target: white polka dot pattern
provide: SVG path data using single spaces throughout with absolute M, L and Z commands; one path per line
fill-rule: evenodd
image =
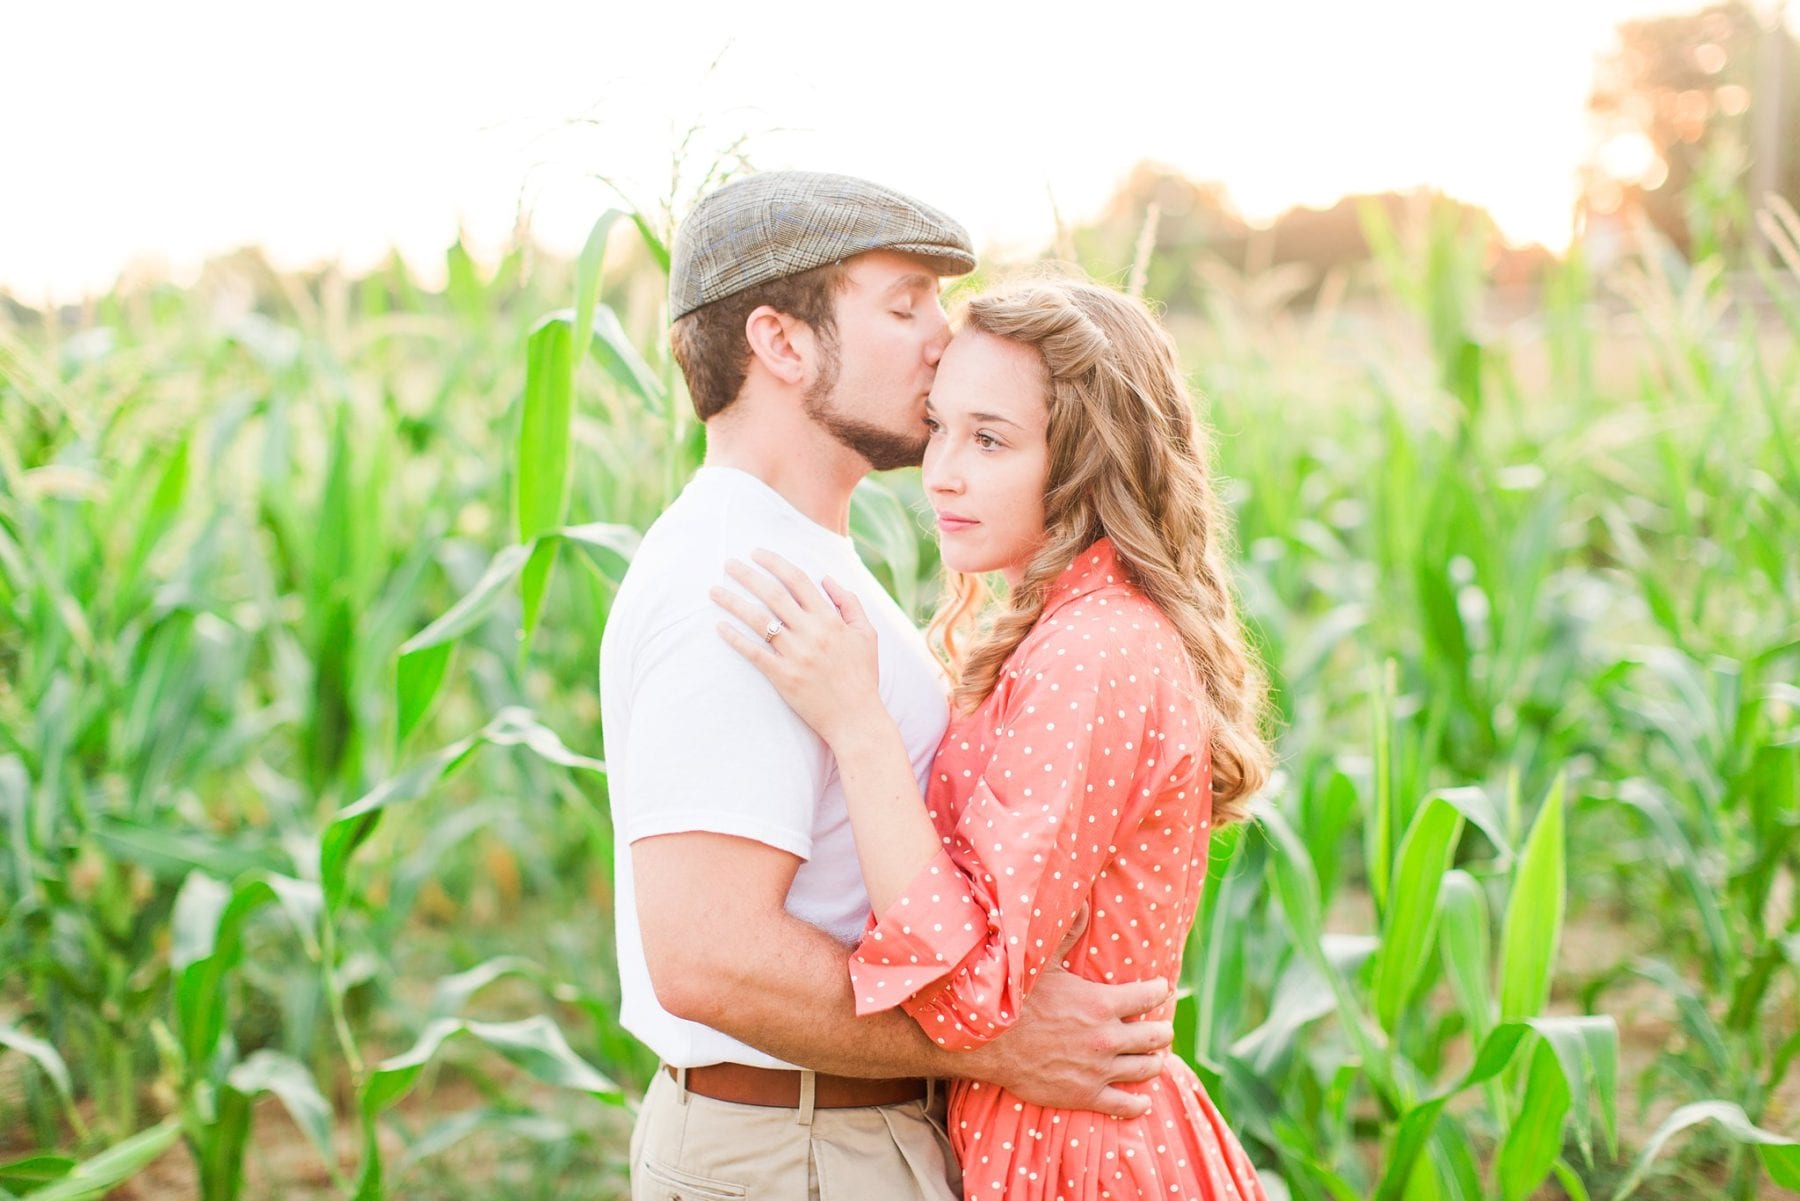
M 889 910 L 873 917 L 849 965 L 859 1015 L 902 1006 L 940 1046 L 971 1050 L 1005 1031 L 1084 905 L 1090 921 L 1061 964 L 1084 978 L 1110 982 L 1179 977 L 1182 953 L 1200 896 L 1210 832 L 1210 759 L 1194 696 L 1196 682 L 1178 636 L 1153 603 L 1128 584 L 1109 539 L 1101 539 L 1058 579 L 1040 619 L 1011 657 L 992 696 L 974 713 L 952 720 L 935 759 L 925 801 L 945 846 Z M 1152 1096 L 1151 1114 L 1131 1122 L 1032 1106 L 989 1084 L 957 1081 L 951 1091 L 951 1133 L 963 1165 L 967 1198 L 1262 1198 L 1252 1167 L 1190 1069 L 1180 1065 L 1132 1089 Z

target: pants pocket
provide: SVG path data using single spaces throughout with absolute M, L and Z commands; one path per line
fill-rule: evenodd
M 632 1185 L 632 1201 L 744 1201 L 748 1196 L 747 1186 L 705 1177 L 645 1158 L 634 1174 Z

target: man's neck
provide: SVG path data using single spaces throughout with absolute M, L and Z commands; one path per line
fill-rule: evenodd
M 709 423 L 704 465 L 742 470 L 770 486 L 807 518 L 840 535 L 847 535 L 851 494 L 869 470 L 869 464 L 809 421 L 807 430 L 788 430 L 785 437 L 770 429 L 752 429 L 716 418 Z

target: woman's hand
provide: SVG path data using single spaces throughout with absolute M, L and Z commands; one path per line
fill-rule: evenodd
M 753 634 L 728 621 L 718 624 L 721 636 L 770 680 L 784 699 L 829 745 L 876 717 L 890 720 L 879 700 L 877 636 L 854 593 L 825 576 L 822 594 L 804 573 L 776 554 L 758 550 L 752 556 L 762 571 L 734 559 L 727 564 L 727 574 L 754 597 L 754 601 L 724 587 L 713 587 L 710 597 Z

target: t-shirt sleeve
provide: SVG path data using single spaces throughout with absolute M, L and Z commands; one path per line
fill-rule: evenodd
M 750 838 L 805 859 L 811 856 L 815 811 L 832 765 L 825 744 L 787 704 L 768 680 L 721 638 L 716 629 L 724 613 L 708 604 L 659 627 L 637 650 L 630 674 L 628 746 L 633 795 L 620 832 L 625 842 L 662 834 L 702 831 Z
M 870 926 L 849 967 L 859 1016 L 899 1005 L 939 1044 L 956 1051 L 981 1046 L 1015 1022 L 1024 998 L 1093 889 L 1098 874 L 1115 853 L 1115 835 L 1132 811 L 1137 773 L 1154 696 L 1149 672 L 1120 663 L 1079 666 L 1081 645 L 1047 637 L 1022 656 L 995 735 L 995 747 L 944 849 Z

